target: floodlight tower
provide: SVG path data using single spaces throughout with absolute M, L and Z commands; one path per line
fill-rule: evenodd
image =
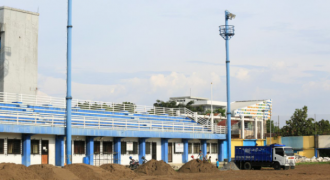
M 228 25 L 228 20 L 231 20 L 235 18 L 237 16 L 233 14 L 226 10 L 225 13 L 225 25 L 220 26 L 219 29 L 221 37 L 222 37 L 225 39 L 226 43 L 226 76 L 227 96 L 227 141 L 228 143 L 227 144 L 228 162 L 232 161 L 231 160 L 231 117 L 230 98 L 230 69 L 229 64 L 230 66 L 229 55 L 229 41 L 234 35 L 234 26 L 232 25 Z
M 66 106 L 66 161 L 68 165 L 73 163 L 72 162 L 72 151 L 71 139 L 72 135 L 71 128 L 71 105 L 72 100 L 71 91 L 71 53 L 72 39 L 71 34 L 72 36 L 72 0 L 68 0 L 68 13 L 67 32 L 67 87 Z

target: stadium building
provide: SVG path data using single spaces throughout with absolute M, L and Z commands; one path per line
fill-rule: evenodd
M 87 157 L 89 165 L 99 165 L 107 163 L 129 164 L 129 156 L 142 161 L 142 155 L 149 159 L 163 160 L 169 163 L 186 163 L 193 154 L 196 158 L 200 149 L 205 154 L 210 151 L 213 163 L 217 157 L 222 161 L 226 158 L 227 145 L 226 140 L 226 125 L 223 121 L 226 117 L 220 117 L 218 123 L 211 118 L 202 116 L 185 108 L 165 108 L 132 104 L 91 101 L 72 99 L 72 163 L 83 163 L 83 159 Z M 58 166 L 64 166 L 66 157 L 65 148 L 65 98 L 48 97 L 36 95 L 37 87 L 38 18 L 40 14 L 32 12 L 6 7 L 0 7 L 0 48 L 1 52 L 0 57 L 1 76 L 0 81 L 0 162 L 8 162 L 22 164 L 28 166 L 34 164 L 52 164 Z M 269 118 L 271 114 L 271 100 L 254 101 L 233 102 L 233 109 L 232 132 L 237 139 L 233 139 L 232 146 L 239 145 L 251 145 L 257 143 L 262 146 L 264 142 L 263 132 L 265 119 Z M 249 122 L 260 125 L 255 125 L 251 136 L 245 136 L 248 132 L 245 127 L 250 127 Z

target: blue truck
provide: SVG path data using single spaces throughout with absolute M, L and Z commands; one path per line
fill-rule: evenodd
M 259 170 L 263 167 L 272 167 L 276 170 L 280 170 L 281 168 L 286 170 L 295 168 L 295 160 L 294 153 L 292 148 L 284 145 L 278 144 L 273 144 L 269 146 L 235 146 L 235 163 L 239 169 L 243 169 L 250 170 L 252 169 Z

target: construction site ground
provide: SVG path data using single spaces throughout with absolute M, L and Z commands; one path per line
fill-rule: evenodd
M 9 163 L 0 163 L 0 180 L 22 180 L 27 179 L 46 180 L 60 180 L 64 179 L 77 180 L 92 180 L 124 179 L 145 180 L 190 180 L 205 179 L 209 180 L 216 179 L 214 180 L 223 179 L 248 179 L 276 180 L 283 179 L 295 180 L 310 179 L 330 179 L 329 168 L 330 170 L 330 164 L 316 164 L 300 165 L 296 166 L 296 169 L 284 170 L 275 170 L 271 168 L 264 168 L 261 170 L 242 170 L 214 171 L 213 166 L 210 171 L 205 173 L 205 171 L 209 171 L 205 168 L 210 166 L 206 164 L 199 164 L 194 162 L 190 162 L 190 166 L 198 166 L 198 168 L 195 167 L 189 172 L 187 168 L 175 171 L 169 165 L 162 161 L 157 162 L 152 160 L 151 162 L 140 167 L 140 169 L 133 171 L 123 166 L 110 164 L 99 167 L 82 164 L 75 164 L 63 167 L 57 167 L 50 165 L 35 165 L 28 167 L 21 165 Z M 197 171 L 204 170 L 201 172 Z

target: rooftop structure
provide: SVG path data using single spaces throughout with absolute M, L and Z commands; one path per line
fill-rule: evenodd
M 7 92 L 28 94 L 35 95 L 37 91 L 38 59 L 38 37 L 39 15 L 38 13 L 2 6 L 0 9 L 0 70 L 0 92 Z

